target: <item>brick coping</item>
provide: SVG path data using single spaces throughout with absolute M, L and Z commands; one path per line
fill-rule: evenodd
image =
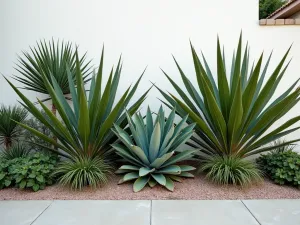
M 259 25 L 264 26 L 278 26 L 295 25 L 300 25 L 300 19 L 260 19 L 259 21 Z

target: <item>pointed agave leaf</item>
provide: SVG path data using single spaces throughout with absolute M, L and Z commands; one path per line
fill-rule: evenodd
M 143 176 L 145 177 L 140 177 L 134 182 L 133 187 L 134 192 L 138 192 L 142 190 L 148 182 L 149 181 L 149 177 L 147 176 Z
M 230 148 L 232 150 L 236 149 L 235 148 L 234 144 L 236 143 L 237 135 L 237 133 L 240 127 L 242 121 L 243 113 L 242 91 L 241 83 L 240 78 L 237 85 L 236 91 L 232 104 L 231 108 L 230 113 L 228 124 L 228 133 Z
M 88 103 L 87 103 L 85 95 L 83 85 L 79 90 L 80 102 L 78 126 L 78 130 L 80 137 L 85 149 L 87 150 L 89 144 L 90 128 L 90 123 L 89 114 Z
M 117 183 L 120 184 L 121 184 L 128 181 L 134 180 L 138 178 L 139 178 L 139 176 L 138 172 L 132 172 L 125 174 L 123 178 Z
M 170 152 L 170 153 L 165 154 L 162 156 L 158 158 L 157 158 L 152 162 L 150 166 L 153 167 L 157 169 L 159 168 L 168 160 L 174 155 L 174 152 Z
M 168 177 L 166 177 L 166 185 L 165 186 L 168 190 L 173 192 L 174 190 L 174 182 Z
M 124 165 L 120 167 L 119 170 L 129 170 L 138 171 L 139 169 L 140 168 L 132 165 Z
M 228 117 L 229 116 L 230 104 L 229 100 L 230 96 L 229 86 L 228 83 L 224 66 L 222 58 L 220 44 L 219 39 L 218 37 L 217 44 L 217 65 L 218 83 L 219 93 L 221 106 L 222 112 L 225 118 L 226 121 Z
M 187 165 L 180 165 L 180 168 L 182 172 L 187 172 L 197 169 L 195 167 Z
M 190 178 L 194 178 L 194 175 L 188 172 L 183 172 L 178 176 Z
M 158 154 L 160 145 L 161 133 L 160 123 L 156 123 L 152 134 L 151 136 L 149 148 L 149 152 L 150 162 L 153 162 L 156 158 Z
M 163 167 L 166 167 L 170 165 L 176 164 L 176 163 L 184 160 L 191 159 L 193 157 L 193 153 L 194 153 L 198 150 L 187 150 L 185 151 L 184 151 L 178 154 L 171 158 L 165 163 L 164 163 Z
M 132 145 L 131 148 L 132 150 L 145 165 L 149 165 L 150 163 L 147 157 L 144 152 L 140 147 Z
M 140 177 L 145 176 L 155 171 L 155 168 L 151 169 L 145 167 L 141 167 L 139 170 L 139 175 Z
M 150 178 L 148 182 L 149 185 L 152 189 L 155 185 L 156 187 L 157 182 L 152 178 Z
M 151 174 L 151 175 L 154 179 L 156 181 L 161 185 L 164 186 L 166 185 L 166 177 L 162 174 Z
M 157 171 L 160 173 L 166 174 L 177 175 L 181 173 L 181 169 L 180 166 L 175 165 L 172 165 L 165 167 Z
M 149 107 L 147 109 L 146 119 L 147 127 L 148 140 L 152 139 L 151 138 L 151 136 L 153 132 L 154 127 L 153 125 L 153 121 L 152 114 Z

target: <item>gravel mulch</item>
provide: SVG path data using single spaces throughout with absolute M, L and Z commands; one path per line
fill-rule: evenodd
M 174 192 L 170 192 L 162 187 L 157 186 L 152 189 L 150 187 L 146 187 L 140 192 L 134 193 L 132 189 L 132 183 L 117 185 L 118 177 L 113 178 L 106 186 L 95 190 L 88 188 L 81 191 L 71 191 L 67 188 L 63 188 L 58 185 L 48 187 L 44 190 L 36 192 L 11 188 L 0 190 L 0 200 L 83 200 L 91 199 L 96 200 L 140 200 L 144 199 L 149 200 L 165 199 L 200 200 L 213 200 L 256 199 L 300 199 L 300 190 L 292 187 L 282 186 L 277 185 L 266 179 L 262 184 L 256 185 L 246 189 L 241 189 L 240 187 L 228 186 L 221 186 L 213 184 L 200 176 L 193 179 L 186 179 L 181 183 L 175 183 L 175 188 Z

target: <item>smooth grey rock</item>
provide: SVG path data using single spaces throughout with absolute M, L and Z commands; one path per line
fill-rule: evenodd
M 202 200 L 198 201 L 186 200 L 183 201 L 179 200 L 164 201 L 158 200 L 160 201 L 153 201 L 152 206 L 152 225 L 166 225 L 170 224 L 175 225 L 239 225 L 259 225 L 255 219 L 249 212 L 246 208 L 241 201 L 230 201 L 218 200 L 214 201 L 208 200 Z
M 287 200 L 243 200 L 244 203 L 251 212 L 260 223 L 262 225 L 300 225 L 300 200 L 291 200 L 285 199 Z
M 128 225 L 150 225 L 150 211 L 151 201 L 99 201 L 87 200 L 85 201 L 54 201 L 50 207 L 32 224 L 35 225 Z
M 52 202 L 53 201 L 0 201 L 0 224 L 3 225 L 30 225 Z

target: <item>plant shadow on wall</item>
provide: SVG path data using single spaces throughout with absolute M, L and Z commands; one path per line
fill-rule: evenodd
M 270 146 L 269 143 L 299 129 L 290 127 L 300 120 L 300 115 L 293 118 L 274 129 L 270 127 L 299 102 L 300 89 L 296 87 L 298 80 L 274 101 L 270 101 L 289 64 L 284 65 L 290 49 L 286 53 L 269 78 L 265 79 L 271 55 L 262 67 L 263 53 L 256 64 L 249 70 L 249 49 L 248 45 L 242 53 L 242 36 L 241 34 L 236 51 L 232 58 L 231 71 L 226 70 L 224 51 L 222 55 L 219 38 L 217 42 L 217 77 L 216 81 L 203 54 L 202 63 L 191 43 L 191 48 L 197 80 L 196 86 L 192 84 L 174 58 L 177 67 L 181 76 L 186 91 L 178 86 L 178 82 L 172 79 L 167 73 L 163 72 L 179 95 L 181 99 L 172 94 L 168 94 L 158 87 L 157 88 L 165 98 L 162 102 L 171 109 L 175 107 L 178 114 L 182 117 L 189 115 L 188 124 L 196 123 L 195 134 L 188 143 L 190 146 L 201 149 L 196 154 L 200 162 L 199 170 L 205 171 L 209 179 L 221 184 L 237 184 L 246 186 L 261 179 L 261 175 L 255 163 L 246 158 L 252 155 L 272 150 L 299 141 L 299 139 L 289 141 Z
M 58 178 L 61 184 L 70 186 L 74 189 L 80 189 L 85 186 L 89 186 L 96 187 L 107 182 L 108 176 L 112 169 L 110 158 L 112 150 L 110 145 L 118 139 L 111 130 L 114 123 L 123 128 L 127 126 L 126 114 L 124 110 L 128 105 L 138 86 L 143 74 L 133 86 L 128 88 L 118 101 L 116 95 L 122 70 L 121 57 L 115 70 L 112 69 L 107 82 L 104 86 L 104 90 L 102 91 L 103 86 L 102 75 L 104 55 L 104 47 L 103 49 L 97 74 L 93 74 L 89 88 L 89 95 L 87 95 L 84 85 L 84 75 L 85 68 L 81 67 L 81 61 L 78 56 L 77 49 L 75 52 L 75 78 L 68 65 L 66 65 L 66 73 L 70 92 L 72 100 L 72 106 L 69 105 L 62 89 L 54 76 L 50 75 L 50 79 L 42 70 L 40 74 L 42 81 L 54 104 L 61 118 L 61 121 L 50 111 L 42 101 L 38 100 L 40 105 L 46 113 L 47 117 L 45 117 L 32 102 L 28 99 L 7 79 L 7 81 L 23 101 L 24 107 L 43 124 L 49 128 L 58 141 L 25 124 L 20 123 L 21 126 L 55 147 L 41 146 L 67 159 L 61 162 L 55 170 L 55 174 Z M 128 109 L 128 113 L 131 115 L 136 112 L 144 100 L 150 88 L 132 104 Z

